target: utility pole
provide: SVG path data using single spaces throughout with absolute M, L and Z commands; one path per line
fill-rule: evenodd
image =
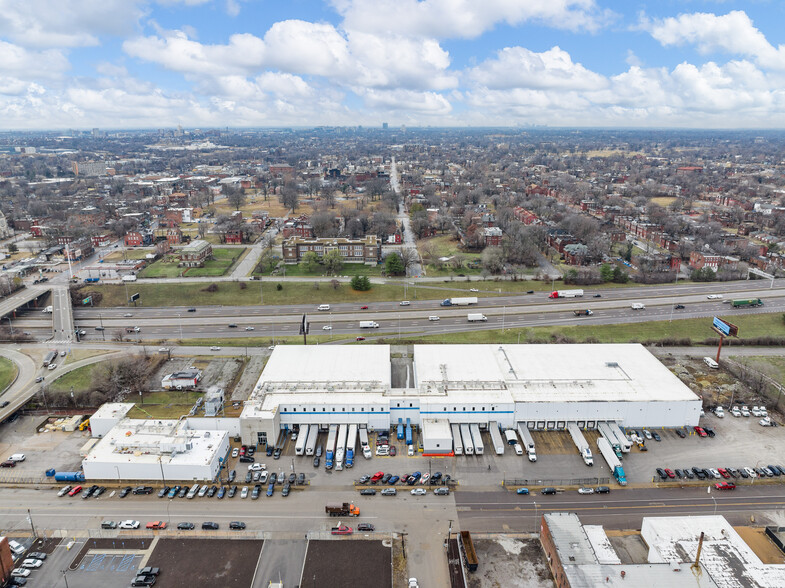
M 32 533 L 35 539 L 37 539 L 38 538 L 36 530 L 33 523 L 30 509 L 27 509 L 28 515 L 28 521 L 30 522 Z

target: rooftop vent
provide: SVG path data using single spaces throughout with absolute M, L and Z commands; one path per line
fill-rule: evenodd
M 618 362 L 606 362 L 606 367 L 615 368 L 619 367 L 619 366 Z

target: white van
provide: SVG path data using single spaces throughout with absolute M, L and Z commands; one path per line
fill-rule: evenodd
M 329 304 L 321 304 L 323 305 L 319 305 L 317 310 L 320 311 L 329 311 L 331 308 Z
M 193 499 L 196 495 L 200 488 L 200 485 L 197 483 L 192 486 L 188 493 L 186 497 L 188 499 Z
M 714 369 L 718 369 L 718 364 L 715 360 L 710 357 L 704 357 L 703 360 L 704 362 L 709 368 Z
M 632 310 L 645 310 L 645 305 L 642 303 L 632 303 L 631 306 Z
M 17 462 L 21 462 L 25 460 L 25 455 L 21 453 L 17 453 L 19 454 L 14 454 L 9 457 L 8 460 L 10 461 Z
M 520 444 L 517 443 L 513 445 L 515 453 L 519 456 L 523 455 L 523 450 Z

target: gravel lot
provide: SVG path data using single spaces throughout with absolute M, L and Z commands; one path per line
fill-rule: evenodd
M 391 546 L 386 546 L 379 540 L 371 541 L 359 540 L 329 540 L 309 542 L 300 588 L 322 588 L 326 586 L 350 586 L 363 585 L 381 588 L 392 587 L 392 563 Z

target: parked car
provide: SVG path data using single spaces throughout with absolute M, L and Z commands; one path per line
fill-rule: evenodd
M 449 488 L 445 487 L 439 487 L 434 490 L 434 494 L 437 495 L 449 495 Z
M 660 478 L 660 479 L 664 480 L 668 478 L 668 476 L 663 468 L 656 468 L 656 472 Z
M 394 496 L 397 494 L 397 490 L 394 488 L 386 488 L 381 491 L 381 495 L 384 496 Z
M 661 441 L 661 437 L 660 436 L 657 432 L 653 431 L 652 430 L 651 434 L 655 441 L 659 442 Z
M 581 494 L 593 494 L 594 492 L 594 488 L 592 487 L 582 487 L 578 489 L 578 493 Z
M 118 528 L 123 529 L 138 529 L 140 526 L 140 522 L 135 520 L 126 520 L 122 521 L 118 524 Z
M 201 528 L 204 530 L 218 530 L 219 528 L 219 524 L 215 522 L 203 522 Z
M 548 487 L 541 489 L 540 493 L 543 495 L 555 495 L 557 492 L 555 488 L 551 487 Z
M 253 489 L 251 496 L 251 499 L 254 500 L 258 499 L 260 495 L 262 488 L 261 484 L 256 484 Z
M 177 525 L 177 529 L 180 530 L 192 530 L 196 527 L 193 523 L 189 522 L 182 522 Z
M 366 488 L 362 490 L 361 490 L 360 494 L 363 495 L 369 496 L 370 495 L 374 495 L 376 494 L 376 490 L 372 488 Z
M 167 523 L 163 521 L 151 521 L 146 524 L 146 528 L 156 530 L 161 529 L 165 529 L 167 525 Z
M 726 482 L 722 481 L 724 482 L 719 482 L 714 484 L 715 488 L 718 490 L 733 490 L 737 487 L 734 483 L 730 482 Z
M 269 497 L 273 496 L 274 492 L 275 486 L 272 482 L 271 484 L 269 484 L 267 489 L 266 496 Z
M 42 560 L 31 558 L 27 558 L 22 561 L 21 567 L 29 569 L 35 569 L 40 568 L 43 564 Z
M 282 495 L 283 497 L 287 497 L 290 493 L 291 486 L 287 481 L 283 486 L 282 491 Z
M 607 486 L 599 486 L 595 489 L 595 493 L 600 494 L 606 494 L 610 493 L 610 488 Z
M 684 438 L 686 438 L 686 433 L 681 429 L 676 429 L 675 431 L 678 436 L 683 439 Z
M 415 488 L 411 490 L 411 494 L 414 495 L 424 495 L 428 492 L 423 488 Z
M 232 530 L 242 530 L 246 529 L 246 525 L 244 522 L 240 521 L 231 521 L 229 524 L 229 528 Z
M 130 486 L 126 486 L 121 490 L 119 494 L 119 498 L 123 498 L 127 496 L 130 492 L 131 494 L 132 489 Z
M 71 486 L 69 485 L 65 485 L 58 493 L 58 497 L 61 497 L 68 493 L 71 489 Z
M 241 499 L 243 499 L 247 498 L 248 494 L 248 487 L 244 485 L 241 491 Z
M 103 529 L 116 529 L 118 525 L 117 524 L 116 522 L 112 521 L 103 521 L 100 526 Z

